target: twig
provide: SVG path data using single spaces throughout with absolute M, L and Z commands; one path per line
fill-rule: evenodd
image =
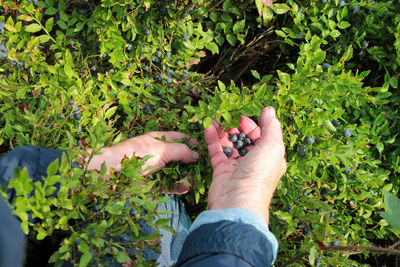
M 361 246 L 329 246 L 324 248 L 324 251 L 342 251 L 359 252 L 364 251 L 381 253 L 394 254 L 399 254 L 400 256 L 400 250 L 392 248 L 392 246 L 390 247 L 385 248 L 373 246 L 369 247 Z M 397 244 L 396 242 L 395 246 Z

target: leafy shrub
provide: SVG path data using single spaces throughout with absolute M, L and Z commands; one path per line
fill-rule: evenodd
M 389 2 L 356 0 L 348 1 L 288 1 L 270 6 L 267 1 L 156 1 L 152 0 L 119 2 L 111 1 L 73 3 L 62 1 L 7 1 L 0 2 L 0 85 L 2 89 L 0 96 L 0 152 L 5 152 L 15 147 L 30 144 L 70 150 L 70 159 L 77 158 L 79 149 L 115 144 L 129 137 L 155 130 L 176 130 L 189 134 L 200 142 L 197 148 L 202 156 L 199 163 L 185 166 L 174 163 L 148 178 L 148 186 L 137 192 L 144 180 L 135 174 L 142 162 L 134 159 L 126 165 L 133 173 L 122 172 L 111 179 L 119 179 L 121 187 L 130 197 L 114 194 L 105 184 L 92 182 L 101 180 L 102 173 L 89 173 L 77 168 L 70 169 L 64 158 L 58 175 L 55 162 L 49 169 L 50 176 L 43 185 L 32 184 L 25 171 L 17 171 L 17 179 L 10 183 L 20 196 L 13 204 L 25 230 L 32 240 L 54 235 L 56 230 L 69 231 L 51 261 L 77 260 L 74 244 L 79 238 L 84 241 L 77 248 L 84 256 L 78 260 L 88 264 L 93 255 L 101 257 L 101 247 L 107 244 L 101 233 L 111 233 L 117 237 L 128 225 L 138 242 L 147 238 L 138 231 L 135 219 L 126 216 L 133 207 L 125 206 L 126 201 L 133 205 L 140 217 L 150 223 L 158 216 L 154 206 L 148 207 L 153 191 L 191 174 L 196 182 L 193 189 L 183 198 L 193 219 L 206 205 L 207 189 L 211 181 L 211 170 L 203 137 L 203 126 L 208 127 L 214 118 L 226 127 L 237 127 L 241 114 L 256 119 L 265 105 L 275 106 L 282 125 L 287 152 L 288 170 L 279 185 L 272 204 L 271 228 L 281 242 L 277 265 L 303 264 L 348 265 L 368 262 L 374 257 L 364 251 L 357 256 L 350 256 L 342 250 L 359 246 L 388 245 L 395 241 L 400 232 L 380 217 L 377 211 L 383 208 L 383 190 L 398 194 L 400 182 L 394 178 L 399 171 L 398 110 L 398 67 L 400 55 L 400 33 L 399 6 Z M 115 244 L 112 252 L 120 262 L 127 261 L 131 247 Z M 121 224 L 109 219 L 101 220 L 97 215 L 114 214 L 107 207 L 115 202 L 121 204 L 116 212 Z M 56 180 L 62 185 L 57 197 L 51 197 Z M 105 138 L 96 139 L 91 131 L 98 126 Z M 92 211 L 98 199 L 102 200 L 99 211 Z M 94 229 L 101 238 L 87 238 Z M 79 185 L 83 188 L 70 194 L 65 193 Z M 123 184 L 128 178 L 135 176 L 129 187 Z M 64 183 L 67 177 L 74 177 L 74 184 Z M 94 200 L 87 192 L 100 192 Z M 38 222 L 30 222 L 28 216 L 39 218 Z M 89 218 L 93 222 L 86 224 L 78 223 Z M 165 227 L 165 222 L 161 220 L 156 228 Z M 139 252 L 134 255 L 143 265 Z M 145 216 L 141 204 L 150 212 Z M 147 242 L 148 246 L 155 247 L 157 243 Z

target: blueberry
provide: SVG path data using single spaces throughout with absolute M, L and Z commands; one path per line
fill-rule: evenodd
M 140 47 L 139 50 L 141 52 L 143 52 L 145 50 L 145 46 L 144 45 Z
M 133 65 L 134 64 L 130 63 L 126 66 L 128 67 L 132 67 Z
M 162 56 L 162 52 L 159 50 L 157 50 L 156 55 L 157 57 L 161 57 Z
M 150 28 L 149 30 L 148 28 L 144 30 L 144 34 L 147 35 L 151 34 L 150 33 Z
M 114 75 L 115 74 L 113 70 L 111 70 L 108 72 L 112 75 Z
M 228 146 L 227 146 L 223 148 L 223 151 L 227 157 L 230 157 L 232 154 L 232 148 Z
M 316 259 L 314 263 L 314 265 L 318 267 L 319 266 L 323 263 L 318 259 Z
M 344 7 L 346 3 L 345 2 L 344 0 L 340 0 L 338 5 L 340 6 L 338 7 Z
M 102 56 L 102 58 L 106 58 L 107 57 L 107 53 L 104 53 Z
M 166 52 L 166 57 L 170 57 L 171 56 L 171 52 L 169 51 Z
M 339 127 L 337 126 L 341 125 L 340 121 L 334 120 L 332 120 L 332 124 L 336 127 Z
M 322 67 L 323 71 L 325 72 L 329 71 L 327 70 L 332 66 L 328 63 L 324 63 Z
M 368 47 L 369 43 L 365 40 L 363 40 L 361 44 L 363 47 Z
M 96 230 L 92 230 L 89 234 L 89 237 L 94 237 L 96 234 Z
M 305 235 L 307 235 L 309 232 L 309 228 L 306 226 L 302 229 L 302 233 Z
M 8 54 L 8 49 L 2 44 L 0 44 L 0 52 L 3 52 L 4 54 Z
M 292 206 L 287 206 L 285 210 L 286 212 L 290 213 L 292 209 Z
M 128 137 L 129 138 L 133 138 L 133 135 L 132 134 L 128 134 L 127 138 Z
M 305 111 L 307 115 L 311 113 L 311 110 L 307 108 L 306 107 Z
M 75 245 L 78 246 L 80 245 L 82 240 L 80 239 L 79 239 L 75 241 Z
M 352 135 L 352 133 L 350 129 L 347 128 L 343 131 L 343 135 L 347 138 L 351 137 Z
M 305 139 L 306 144 L 309 144 L 310 145 L 314 143 L 315 141 L 315 139 L 310 136 L 307 136 Z
M 145 83 L 145 87 L 147 87 L 151 85 L 149 84 L 151 83 L 147 82 Z
M 359 7 L 357 6 L 352 6 L 351 9 L 354 14 L 358 13 L 359 9 Z
M 169 78 L 166 80 L 168 84 L 171 84 L 172 83 L 172 79 L 170 78 Z
M 302 40 L 304 39 L 304 34 L 303 33 L 299 33 L 298 36 L 299 39 Z
M 100 206 L 98 205 L 94 205 L 93 208 L 93 210 L 97 212 L 100 211 Z
M 335 212 L 332 212 L 330 213 L 331 217 L 335 217 L 336 213 L 335 215 Z
M 3 59 L 5 59 L 7 56 L 5 53 L 1 52 L 0 53 L 0 60 Z
M 229 137 L 230 141 L 235 142 L 238 140 L 238 136 L 235 134 L 231 134 Z
M 160 63 L 160 59 L 157 57 L 153 56 L 152 58 L 152 62 L 154 62 L 156 64 Z
M 348 167 L 345 168 L 345 173 L 348 174 L 351 172 L 351 169 Z
M 77 146 L 81 147 L 81 140 L 78 140 L 77 142 Z
M 325 199 L 327 197 L 329 190 L 330 189 L 324 188 L 321 190 L 321 194 Z
M 152 114 L 151 107 L 149 105 L 145 105 L 143 109 L 143 111 L 144 113 L 149 115 Z
M 239 140 L 238 141 L 234 143 L 234 147 L 238 149 L 242 147 L 243 147 L 243 141 Z
M 73 113 L 73 118 L 76 120 L 80 120 L 81 118 L 81 114 L 79 113 L 75 113 L 74 115 Z
M 87 10 L 82 9 L 78 11 L 80 12 L 79 13 L 82 15 L 86 15 L 87 14 Z
M 251 139 L 247 137 L 243 140 L 243 145 L 246 147 L 250 145 L 251 145 Z
M 21 69 L 24 68 L 25 64 L 25 61 L 22 61 L 17 63 L 17 68 Z
M 7 75 L 3 75 L 2 77 L 3 79 L 7 79 L 9 77 Z
M 238 139 L 242 141 L 246 138 L 246 135 L 245 134 L 241 132 L 241 133 L 238 134 Z
M 327 3 L 327 0 L 321 0 L 322 3 L 325 4 Z
M 132 47 L 132 44 L 129 44 L 127 48 L 128 51 L 131 51 Z
M 238 151 L 239 155 L 242 157 L 244 157 L 247 153 L 247 151 L 245 147 L 241 147 Z M 240 141 L 241 140 L 237 141 L 240 142 Z
M 340 243 L 336 240 L 335 239 L 332 243 L 333 246 L 340 246 Z
M 185 70 L 182 75 L 182 77 L 184 80 L 187 76 L 187 72 Z
M 298 156 L 301 158 L 305 158 L 306 156 L 306 152 L 305 151 L 301 149 L 301 150 L 298 151 Z

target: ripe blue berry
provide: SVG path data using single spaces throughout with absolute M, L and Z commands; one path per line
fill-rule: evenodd
M 93 208 L 93 210 L 97 212 L 100 211 L 100 206 L 98 205 L 94 205 Z
M 86 15 L 87 14 L 87 10 L 82 9 L 78 11 L 80 12 L 79 13 L 82 15 Z
M 285 210 L 286 212 L 290 213 L 292 209 L 292 206 L 287 206 Z
M 317 265 L 317 267 L 321 266 L 322 262 L 320 261 L 322 260 L 316 259 L 314 263 L 316 267 Z
M 77 120 L 80 120 L 81 118 L 81 114 L 79 113 L 75 113 L 74 115 L 73 113 L 73 118 Z
M 344 7 L 346 3 L 345 2 L 344 0 L 340 0 L 338 5 L 340 6 L 338 7 Z
M 159 50 L 157 50 L 156 55 L 157 57 L 161 57 L 162 56 L 162 52 Z
M 78 246 L 80 245 L 82 240 L 80 239 L 79 239 L 75 241 L 75 245 Z
M 351 137 L 352 135 L 352 133 L 350 129 L 347 128 L 343 131 L 343 135 L 347 138 Z
M 187 76 L 187 72 L 185 72 L 187 71 L 183 72 L 182 77 L 184 80 Z
M 328 194 L 329 190 L 327 188 L 323 188 L 321 191 L 321 195 L 326 198 Z
M 234 143 L 234 147 L 237 149 L 241 148 L 242 146 L 243 148 L 243 141 L 242 140 L 238 140 L 238 141 Z
M 172 79 L 170 78 L 169 78 L 166 80 L 168 84 L 171 84 L 172 83 Z
M 150 29 L 145 29 L 144 32 L 145 35 L 149 35 L 150 33 Z
M 169 51 L 166 52 L 166 57 L 170 57 L 171 56 L 171 52 Z
M 341 125 L 340 121 L 334 120 L 332 120 L 332 124 L 336 127 L 339 127 L 337 126 Z
M 245 146 L 246 147 L 250 145 L 251 145 L 251 139 L 247 137 L 243 140 L 244 147 Z
M 231 134 L 229 137 L 230 141 L 234 142 L 238 141 L 238 136 L 235 134 Z
M 129 44 L 127 48 L 128 51 L 131 51 L 132 47 L 132 44 Z
M 361 44 L 363 47 L 368 47 L 369 43 L 365 40 L 363 40 Z
M 94 237 L 96 234 L 96 230 L 92 230 L 89 234 L 89 237 Z
M 332 212 L 330 213 L 331 217 L 335 217 L 336 213 L 335 215 L 335 212 Z
M 348 174 L 350 173 L 351 169 L 348 167 L 345 168 L 345 173 Z
M 325 72 L 329 71 L 327 70 L 332 66 L 328 63 L 324 63 L 322 67 L 323 71 Z
M 223 148 L 223 151 L 227 157 L 230 157 L 232 154 L 232 148 L 227 146 Z
M 241 132 L 241 133 L 238 134 L 238 139 L 243 141 L 246 137 L 246 135 L 245 134 Z
M 127 134 L 129 135 L 126 137 L 131 138 L 134 136 L 132 134 Z
M 298 151 L 298 156 L 301 158 L 305 158 L 306 156 L 306 152 L 305 151 L 301 149 L 301 150 Z
M 239 155 L 242 157 L 244 157 L 247 153 L 247 151 L 245 147 L 241 147 L 238 151 Z M 238 143 L 240 141 L 239 139 Z
M 310 145 L 314 143 L 315 141 L 315 139 L 310 136 L 308 136 L 305 138 L 305 142 Z
M 333 246 L 340 246 L 340 243 L 336 240 L 335 239 L 332 243 Z
M 306 226 L 302 229 L 302 233 L 305 235 L 307 235 L 309 232 L 309 228 Z
M 351 9 L 354 14 L 358 13 L 359 9 L 359 7 L 357 6 L 352 6 Z

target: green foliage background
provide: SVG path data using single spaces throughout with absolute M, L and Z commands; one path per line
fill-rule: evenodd
M 87 240 L 88 245 L 77 247 L 87 265 L 92 258 L 90 250 L 99 257 L 104 243 L 102 233 L 94 245 L 88 237 L 90 231 L 119 233 L 110 221 L 114 211 L 121 215 L 122 222 L 129 219 L 125 210 L 107 211 L 107 203 L 137 201 L 139 195 L 144 203 L 152 198 L 151 187 L 158 188 L 190 173 L 197 183 L 184 199 L 193 218 L 207 205 L 207 189 L 211 181 L 211 170 L 203 137 L 203 126 L 209 126 L 212 117 L 227 127 L 236 127 L 241 114 L 257 119 L 263 106 L 274 105 L 282 125 L 287 152 L 288 170 L 278 186 L 272 206 L 270 226 L 281 244 L 276 265 L 355 265 L 369 262 L 374 257 L 366 253 L 351 256 L 340 251 L 323 250 L 337 240 L 342 246 L 390 245 L 398 239 L 400 231 L 390 225 L 376 212 L 383 208 L 383 190 L 398 194 L 399 189 L 398 92 L 398 68 L 400 61 L 400 32 L 399 1 L 340 0 L 296 1 L 290 0 L 267 7 L 260 0 L 190 1 L 53 1 L 4 1 L 0 2 L 0 21 L 4 23 L 4 32 L 0 34 L 0 43 L 7 47 L 6 57 L 0 60 L 0 126 L 0 152 L 5 153 L 16 146 L 35 145 L 61 149 L 73 149 L 116 144 L 129 137 L 155 130 L 176 130 L 189 134 L 200 142 L 199 151 L 203 159 L 190 166 L 171 165 L 149 179 L 147 191 L 134 191 L 143 181 L 126 188 L 128 197 L 116 196 L 106 200 L 106 186 L 98 184 L 96 198 L 92 200 L 83 189 L 86 179 L 100 179 L 101 175 L 69 168 L 65 162 L 58 178 L 48 184 L 75 176 L 76 184 L 61 184 L 69 194 L 59 194 L 46 204 L 46 198 L 52 190 L 37 196 L 41 184 L 18 188 L 18 183 L 30 183 L 26 173 L 18 171 L 17 180 L 9 184 L 16 189 L 23 201 L 35 186 L 35 196 L 43 201 L 31 206 L 13 203 L 26 231 L 30 233 L 32 239 L 42 239 L 60 228 L 68 233 L 52 261 L 76 260 L 73 252 L 76 239 Z M 60 220 L 59 224 L 48 222 L 28 223 L 28 212 L 76 198 L 76 202 L 61 204 L 58 212 L 48 207 L 32 217 Z M 105 203 L 100 210 L 104 220 L 94 216 L 86 207 L 101 199 Z M 127 249 L 109 244 L 119 262 L 129 260 Z M 122 178 L 138 179 L 139 162 L 130 162 L 136 172 L 117 174 Z M 92 218 L 93 224 L 84 226 L 68 221 Z M 155 207 L 146 207 L 154 212 L 146 221 L 150 222 L 158 216 Z M 136 232 L 137 247 L 146 237 Z M 313 137 L 316 143 L 306 144 L 305 136 Z M 71 212 L 70 206 L 79 207 L 79 215 Z M 69 192 L 81 185 L 82 193 Z M 352 134 L 349 138 L 342 133 L 348 128 Z M 138 264 L 153 264 L 143 262 L 137 253 Z M 134 222 L 129 227 L 139 230 Z

